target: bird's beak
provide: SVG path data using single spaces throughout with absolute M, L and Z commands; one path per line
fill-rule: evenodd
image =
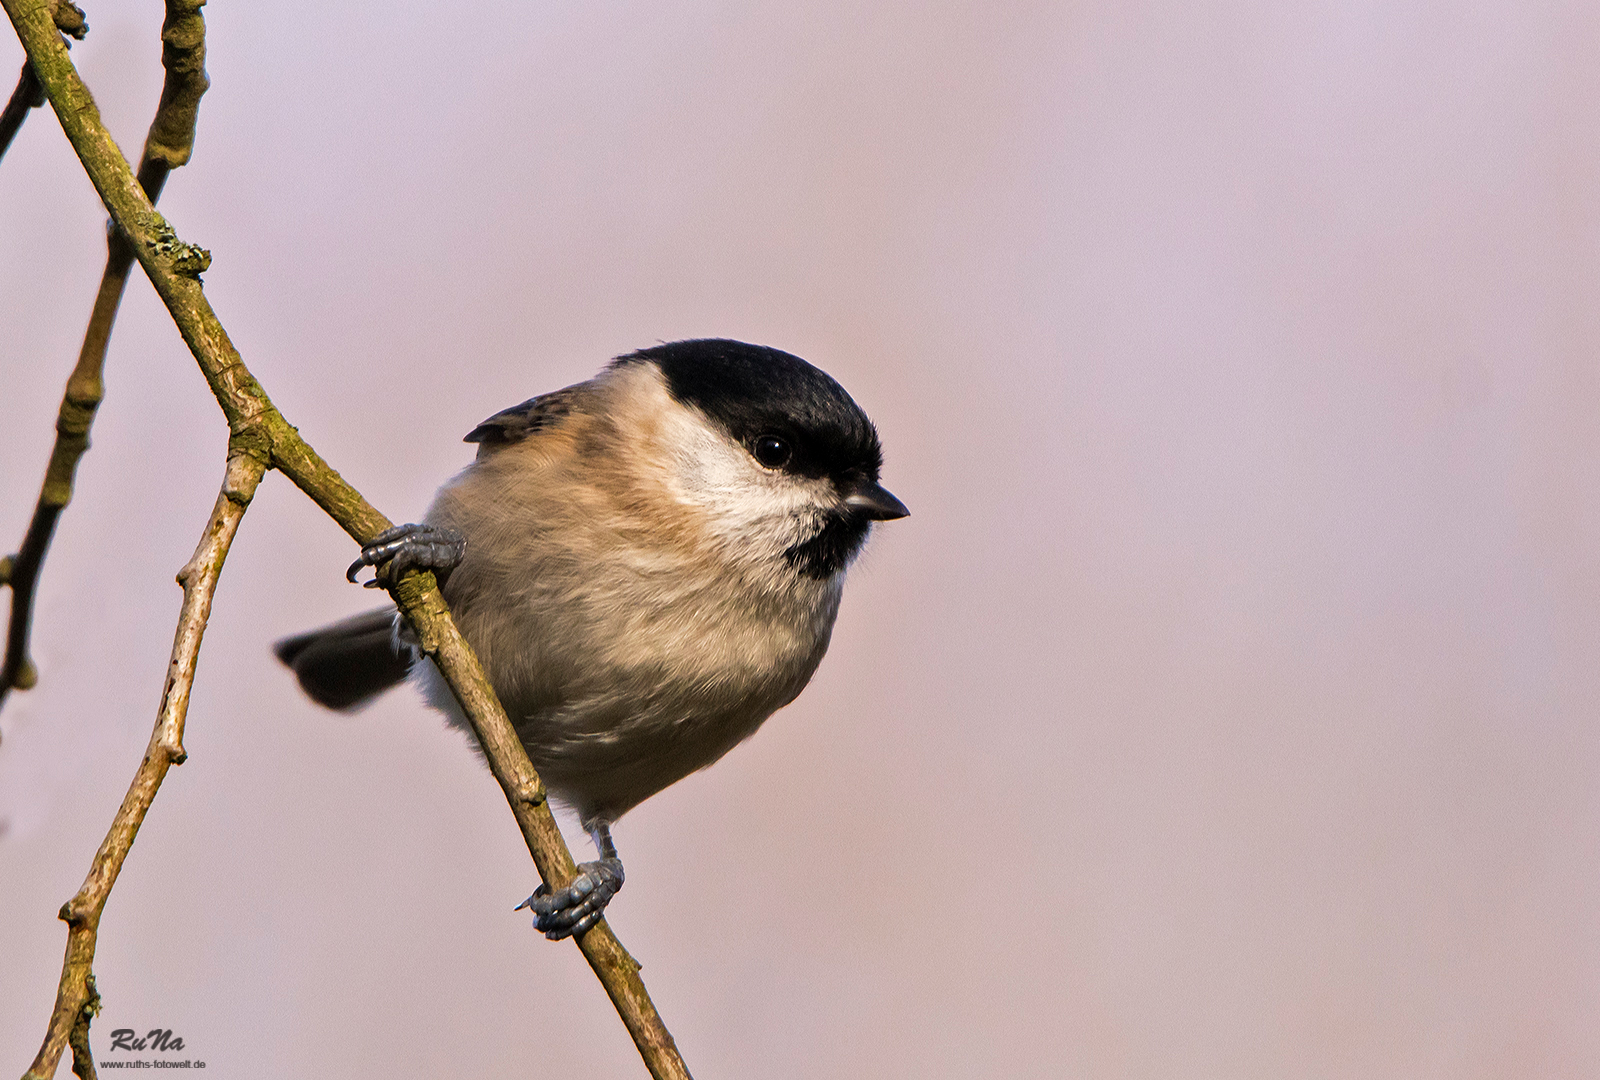
M 845 498 L 844 503 L 852 512 L 872 520 L 887 521 L 906 517 L 910 513 L 902 502 L 876 482 L 868 481 L 860 484 Z

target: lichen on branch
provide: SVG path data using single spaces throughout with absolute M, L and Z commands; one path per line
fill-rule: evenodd
M 54 29 L 46 0 L 0 0 L 13 24 L 63 128 L 107 208 L 173 318 L 222 409 L 231 431 L 230 474 L 235 460 L 280 470 L 359 542 L 365 542 L 391 524 L 314 451 L 279 412 L 244 364 L 205 296 L 193 263 L 193 249 L 156 230 L 161 219 L 102 123 L 94 103 Z M 410 572 L 391 585 L 391 593 L 460 702 L 509 803 L 542 879 L 554 890 L 566 886 L 575 874 L 575 863 L 553 819 L 543 786 L 472 650 L 459 633 L 430 573 Z M 689 1074 L 638 975 L 638 966 L 603 921 L 575 939 L 621 1016 L 652 1076 L 660 1080 L 687 1080 Z M 68 1016 L 67 1033 L 87 996 L 87 978 L 93 955 L 93 938 L 77 957 L 71 933 L 55 1017 Z M 163 740 L 160 720 L 145 760 L 174 762 L 182 744 Z M 62 911 L 70 926 L 81 913 L 70 904 Z M 55 1060 L 36 1075 L 50 1076 Z
M 65 388 L 56 423 L 57 435 L 33 517 L 20 547 L 8 561 L 2 583 L 11 587 L 11 609 L 3 658 L 0 662 L 0 707 L 12 689 L 27 690 L 37 683 L 37 671 L 28 654 L 32 612 L 39 578 L 58 520 L 71 499 L 77 467 L 89 446 L 93 420 L 104 395 L 103 370 L 109 340 L 134 256 L 122 231 L 109 230 L 106 265 L 77 362 Z M 170 170 L 187 162 L 192 148 L 200 98 L 210 84 L 204 70 L 205 24 L 198 10 L 206 0 L 167 0 L 163 37 L 164 87 L 137 178 L 152 205 L 158 200 Z M 83 12 L 66 0 L 60 0 L 53 9 L 53 19 L 59 31 L 81 39 L 87 30 Z M 29 61 L 23 68 L 23 79 L 33 87 L 35 106 L 46 100 Z M 199 249 L 191 254 L 196 275 L 209 265 L 209 253 Z M 9 137 L 0 130 L 0 154 Z

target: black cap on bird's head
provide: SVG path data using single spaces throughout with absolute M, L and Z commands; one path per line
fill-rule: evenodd
M 666 344 L 619 357 L 617 364 L 649 362 L 660 368 L 675 399 L 697 408 L 745 446 L 767 434 L 792 440 L 793 455 L 784 470 L 811 477 L 836 476 L 852 471 L 869 473 L 876 479 L 883 454 L 873 424 L 839 384 L 827 374 L 798 357 L 781 350 L 724 339 L 697 339 Z
M 679 401 L 698 409 L 767 467 L 805 477 L 832 480 L 844 502 L 846 514 L 791 556 L 802 569 L 820 576 L 841 569 L 859 547 L 872 520 L 893 520 L 909 513 L 901 502 L 878 484 L 883 452 L 874 425 L 846 391 L 829 375 L 800 358 L 782 350 L 725 339 L 696 339 L 665 344 L 619 357 L 614 364 L 652 363 L 663 373 L 669 392 Z M 826 551 L 813 550 L 819 542 Z
M 725 339 L 695 339 L 661 345 L 619 357 L 615 364 L 650 362 L 660 369 L 674 398 L 699 409 L 767 466 L 806 477 L 833 479 L 854 509 L 881 521 L 906 516 L 905 508 L 880 488 L 876 500 L 865 489 L 876 488 L 882 464 L 882 450 L 874 425 L 844 389 L 827 374 L 799 357 L 777 349 Z

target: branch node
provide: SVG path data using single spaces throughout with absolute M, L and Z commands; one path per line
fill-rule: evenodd
M 13 678 L 11 684 L 14 689 L 26 691 L 33 688 L 38 683 L 38 674 L 37 669 L 30 658 L 24 657 Z
M 236 430 L 231 432 L 228 445 L 228 458 L 248 458 L 260 464 L 263 469 L 272 468 L 272 442 L 266 424 L 261 423 L 259 415 Z M 241 505 L 247 505 L 253 493 L 253 485 L 248 494 L 234 482 L 231 469 L 223 489 L 229 500 Z
M 104 397 L 103 385 L 96 379 L 91 386 L 77 380 L 70 380 L 65 389 L 63 404 L 59 411 L 56 426 L 57 432 L 65 436 L 81 437 L 87 434 L 97 409 Z
M 9 585 L 15 565 L 15 555 L 8 555 L 0 559 L 0 585 Z
M 13 591 L 4 658 L 0 663 L 0 705 L 10 689 L 17 688 L 24 663 L 36 589 L 58 515 L 70 503 L 76 470 L 90 443 L 89 431 L 104 393 L 102 374 L 106 348 L 137 246 L 113 215 L 108 225 L 107 262 L 76 366 L 69 377 L 56 423 L 57 436 L 30 528 L 7 576 Z M 135 181 L 146 197 L 152 222 L 166 223 L 152 210 L 170 170 L 187 162 L 191 154 L 199 102 L 209 83 L 204 71 L 205 23 L 198 10 L 206 0 L 166 0 L 162 60 L 166 73 L 160 102 Z M 35 66 L 51 59 L 73 71 L 61 34 L 82 40 L 88 28 L 83 12 L 69 0 L 36 0 L 29 13 L 39 33 L 11 99 L 0 113 L 0 156 L 4 152 L 30 109 L 46 102 L 45 83 Z M 209 262 L 209 253 L 190 244 L 169 252 L 177 274 L 196 281 Z M 92 98 L 81 84 L 64 86 L 68 98 L 56 103 L 77 118 L 100 123 Z M 4 4 L 20 35 L 23 31 L 15 4 Z M 52 85 L 62 86 L 60 67 L 53 69 Z M 121 154 L 112 145 L 109 150 L 121 161 Z
M 293 432 L 236 352 L 194 278 L 209 263 L 209 254 L 178 239 L 109 135 L 41 0 L 0 0 L 18 33 L 68 139 L 197 360 L 234 433 L 253 430 L 266 436 L 270 457 L 230 456 L 229 469 L 248 476 L 245 493 L 259 480 L 266 463 L 281 470 L 357 540 L 369 539 L 391 524 Z M 450 684 L 484 749 L 491 771 L 515 810 L 536 772 L 470 646 L 461 637 L 430 573 L 409 573 L 390 590 Z M 62 917 L 74 927 L 50 1029 L 29 1073 L 51 1076 L 83 1003 L 99 915 L 165 772 L 166 759 L 154 751 L 146 755 L 78 897 L 63 908 Z M 688 1080 L 689 1074 L 637 973 L 638 968 L 603 921 L 582 936 L 577 945 L 602 982 L 655 1080 Z M 173 651 L 174 690 L 164 703 L 153 744 L 169 719 L 180 736 L 196 659 L 220 566 L 243 511 L 225 487 L 201 546 L 213 555 L 196 559 L 199 579 L 187 588 Z M 547 885 L 572 875 L 573 859 L 546 804 L 517 814 L 522 834 Z M 169 0 L 169 17 L 185 3 L 200 6 L 194 0 Z
M 58 30 L 76 40 L 83 40 L 89 30 L 85 13 L 70 0 L 55 0 L 52 11 L 53 19 Z
M 206 0 L 166 0 L 167 12 L 162 31 L 163 53 L 162 60 L 167 76 L 157 116 L 149 131 L 143 152 L 144 162 L 155 162 L 167 169 L 177 168 L 187 163 L 192 153 L 199 104 L 210 83 L 205 71 L 205 23 L 200 11 Z
M 62 905 L 58 912 L 58 919 L 65 922 L 74 929 L 84 926 L 90 917 L 78 909 L 81 893 Z
M 208 269 L 211 264 L 211 254 L 208 250 L 181 240 L 164 217 L 153 213 L 153 226 L 154 236 L 145 240 L 145 246 L 155 254 L 167 258 L 174 273 L 199 281 L 201 273 Z

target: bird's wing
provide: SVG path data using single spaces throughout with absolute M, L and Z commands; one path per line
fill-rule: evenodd
M 464 438 L 465 442 L 482 444 L 485 450 L 499 446 L 519 442 L 542 430 L 556 425 L 569 414 L 574 404 L 587 388 L 587 384 L 579 384 L 536 397 L 495 414 L 478 425 Z

